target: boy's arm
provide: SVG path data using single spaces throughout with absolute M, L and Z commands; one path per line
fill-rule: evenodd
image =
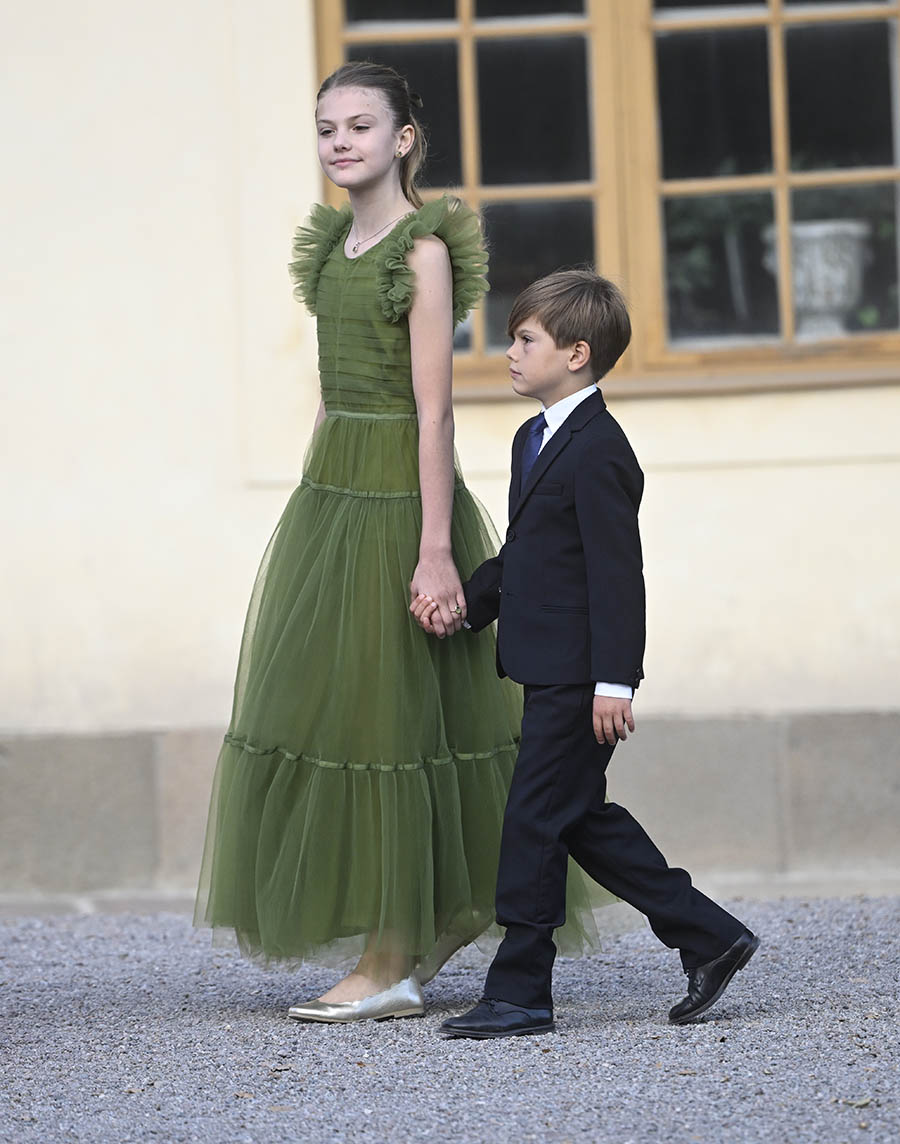
M 466 604 L 466 617 L 462 626 L 477 633 L 499 617 L 504 545 L 496 556 L 488 559 L 477 567 L 463 587 Z M 434 609 L 427 604 L 424 597 L 417 597 L 413 592 L 410 610 L 425 630 L 443 636 L 450 633 L 433 615 Z M 511 516 L 516 503 L 518 486 L 517 451 L 521 446 L 521 439 L 527 431 L 528 421 L 517 430 L 512 446 L 511 478 L 509 494 L 509 510 Z
M 504 550 L 504 544 L 496 557 L 490 558 L 482 563 L 463 586 L 466 602 L 466 626 L 473 631 L 480 631 L 498 618 L 499 614 Z M 519 472 L 516 457 L 520 455 L 522 440 L 526 434 L 529 422 L 524 422 L 516 432 L 511 448 L 511 473 L 509 493 L 509 515 L 512 516 L 518 496 Z
M 612 681 L 636 688 L 643 676 L 642 663 L 645 639 L 645 605 L 641 547 L 637 517 L 643 482 L 642 475 L 634 459 L 622 449 L 613 458 L 607 449 L 587 449 L 575 476 L 575 507 L 586 566 L 591 647 L 591 677 L 596 681 Z
M 463 586 L 466 602 L 468 628 L 477 632 L 496 620 L 499 615 L 503 560 L 503 547 L 498 555 L 485 561 L 475 570 L 470 578 Z

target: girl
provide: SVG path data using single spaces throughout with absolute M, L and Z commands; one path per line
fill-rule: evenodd
M 290 1009 L 290 1016 L 327 1022 L 422 1014 L 422 986 L 454 951 L 490 924 L 504 803 L 516 754 L 521 708 L 516 686 L 496 676 L 493 637 L 430 641 L 408 612 L 409 600 L 423 593 L 433 598 L 448 628 L 458 629 L 466 616 L 461 580 L 494 550 L 492 536 L 454 464 L 451 382 L 453 330 L 485 290 L 486 258 L 476 214 L 447 196 L 423 205 L 415 180 L 426 150 L 405 80 L 388 67 L 349 62 L 324 81 L 317 98 L 318 158 L 328 178 L 349 193 L 349 207 L 318 206 L 296 236 L 291 271 L 297 296 L 317 318 L 322 399 L 302 476 L 267 549 L 252 597 L 240 656 L 233 713 L 216 772 L 195 921 L 232 931 L 246 954 L 277 961 L 359 959 L 354 969 L 321 998 Z

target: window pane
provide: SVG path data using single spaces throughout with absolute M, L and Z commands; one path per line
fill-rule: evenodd
M 505 17 L 516 17 L 536 15 L 549 15 L 558 16 L 584 13 L 585 5 L 584 0 L 476 0 L 476 18 Z
M 787 30 L 788 86 L 792 169 L 799 170 L 890 164 L 894 163 L 891 80 L 891 55 L 894 38 L 893 23 L 879 22 L 794 27 Z
M 346 21 L 350 22 L 403 20 L 414 21 L 456 18 L 456 0 L 428 0 L 427 4 L 419 0 L 345 0 Z
M 406 77 L 411 90 L 421 96 L 424 104 L 418 115 L 428 140 L 428 153 L 424 174 L 425 181 L 435 186 L 455 185 L 462 182 L 457 67 L 457 46 L 455 42 L 420 43 L 354 45 L 349 50 L 350 59 L 365 59 L 393 67 Z
M 668 10 L 691 9 L 703 10 L 704 15 L 716 15 L 721 13 L 711 13 L 705 10 L 712 9 L 737 9 L 744 13 L 747 8 L 755 8 L 765 11 L 769 0 L 655 0 L 654 7 L 657 11 L 664 12 Z
M 514 299 L 522 289 L 536 279 L 560 268 L 593 263 L 594 249 L 593 207 L 589 201 L 547 201 L 487 205 L 484 209 L 485 227 L 490 250 L 490 290 L 486 300 L 487 343 L 489 349 L 507 348 L 506 323 Z
M 482 182 L 488 184 L 571 181 L 589 179 L 591 168 L 589 139 L 585 41 L 582 36 L 481 41 L 477 47 L 481 142 Z
M 471 313 L 456 327 L 453 337 L 453 348 L 454 352 L 463 352 L 471 349 L 472 341 L 472 329 L 473 321 Z
M 664 215 L 669 336 L 672 341 L 707 339 L 744 340 L 779 334 L 776 280 L 765 265 L 763 232 L 773 222 L 773 201 L 769 192 L 669 198 L 664 204 Z
M 794 191 L 792 197 L 793 224 L 792 235 L 795 314 L 798 338 L 836 337 L 846 333 L 898 328 L 898 188 L 890 183 L 872 186 L 837 188 L 813 188 Z
M 724 31 L 668 33 L 657 36 L 657 54 L 663 173 L 665 178 L 684 178 L 771 171 L 771 155 L 767 37 L 765 28 Z

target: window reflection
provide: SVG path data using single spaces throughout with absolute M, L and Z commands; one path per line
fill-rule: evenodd
M 573 14 L 583 14 L 585 9 L 585 0 L 476 0 L 476 18 L 494 18 L 501 17 L 510 18 L 539 15 L 563 16 Z
M 898 186 L 884 184 L 871 186 L 797 189 L 792 196 L 792 240 L 795 318 L 798 337 L 807 339 L 840 336 L 847 333 L 898 328 Z
M 508 344 L 506 329 L 508 315 L 515 297 L 530 282 L 557 269 L 593 263 L 594 252 L 593 205 L 588 201 L 540 201 L 488 205 L 484 208 L 485 228 L 490 251 L 490 290 L 486 300 L 487 343 L 490 350 L 505 349 Z
M 761 28 L 661 34 L 657 39 L 657 60 L 664 178 L 683 178 L 771 171 L 771 157 L 767 32 Z
M 420 0 L 345 0 L 346 18 L 348 22 L 379 21 L 410 21 L 419 20 L 456 19 L 456 0 L 427 0 L 427 4 Z
M 717 15 L 716 11 L 708 11 L 713 8 L 727 11 L 727 9 L 757 9 L 763 12 L 767 10 L 768 0 L 655 0 L 654 7 L 658 12 L 665 12 L 669 10 L 690 9 L 702 9 L 704 15 Z
M 891 0 L 785 0 L 786 7 L 791 8 L 814 7 L 821 7 L 831 5 L 838 5 L 842 7 L 850 7 L 854 4 L 864 4 L 868 6 L 877 6 L 881 4 L 886 7 L 893 1 Z
M 591 168 L 588 122 L 588 97 L 585 38 L 580 36 L 481 41 L 477 48 L 482 181 L 487 184 L 570 181 L 589 179 Z
M 703 339 L 743 339 L 779 334 L 777 294 L 774 278 L 764 267 L 764 231 L 773 222 L 773 201 L 769 192 L 668 198 L 664 204 L 664 215 L 669 336 L 673 342 Z
M 473 315 L 469 314 L 456 328 L 453 335 L 453 348 L 454 352 L 463 352 L 471 350 L 472 341 Z
M 793 170 L 826 169 L 838 167 L 891 165 L 894 161 L 893 105 L 891 72 L 897 37 L 893 22 L 878 22 L 813 25 L 788 28 L 786 37 L 787 51 L 791 165 Z

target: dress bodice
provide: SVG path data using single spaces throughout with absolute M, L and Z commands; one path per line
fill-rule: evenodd
M 354 259 L 344 254 L 344 243 L 353 220 L 349 205 L 341 209 L 318 205 L 305 225 L 297 230 L 294 242 L 294 261 L 289 265 L 297 296 L 317 318 L 320 381 L 326 410 L 402 416 L 416 413 L 411 376 L 408 312 L 414 296 L 415 279 L 406 259 L 417 237 L 434 234 L 447 244 L 453 275 L 454 324 L 461 322 L 486 289 L 487 258 L 477 215 L 457 199 L 446 197 L 430 202 L 402 219 L 384 239 Z

